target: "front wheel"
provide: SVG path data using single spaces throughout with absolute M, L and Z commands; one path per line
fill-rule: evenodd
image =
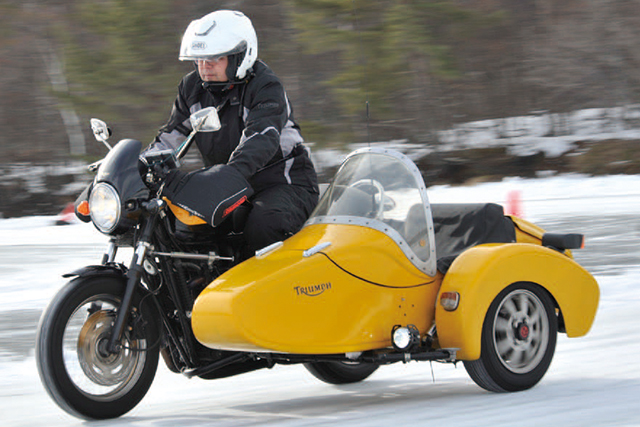
M 313 375 L 317 378 L 327 383 L 334 384 L 348 384 L 362 381 L 367 378 L 378 369 L 379 365 L 361 362 L 354 362 L 330 361 L 328 362 L 312 362 L 304 364 L 305 368 Z
M 56 295 L 42 315 L 36 340 L 36 360 L 42 383 L 49 394 L 60 407 L 72 415 L 89 419 L 104 419 L 117 417 L 131 410 L 146 394 L 154 378 L 158 361 L 158 329 L 145 305 L 139 307 L 140 299 L 134 299 L 134 306 L 139 306 L 129 317 L 129 322 L 125 327 L 120 352 L 113 354 L 107 353 L 106 348 L 125 287 L 123 280 L 115 277 L 94 276 L 72 280 Z
M 481 357 L 477 360 L 464 362 L 465 369 L 476 384 L 485 389 L 493 392 L 518 391 L 529 389 L 538 383 L 546 373 L 554 354 L 557 337 L 557 319 L 553 302 L 545 290 L 531 283 L 517 283 L 508 287 L 499 294 L 492 303 L 488 311 L 483 325 L 481 341 Z

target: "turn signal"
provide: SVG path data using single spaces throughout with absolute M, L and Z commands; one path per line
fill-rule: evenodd
M 87 200 L 83 201 L 78 205 L 77 210 L 78 213 L 84 216 L 89 216 L 90 214 L 89 204 Z
M 459 304 L 460 298 L 459 293 L 455 292 L 443 292 L 440 297 L 440 303 L 446 311 L 453 311 L 457 309 Z

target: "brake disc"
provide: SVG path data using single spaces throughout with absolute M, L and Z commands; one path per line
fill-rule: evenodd
M 121 349 L 116 353 L 110 353 L 106 350 L 116 316 L 114 311 L 100 310 L 90 315 L 85 322 L 78 337 L 77 348 L 78 361 L 85 375 L 94 383 L 104 386 L 113 386 L 121 383 L 131 376 L 137 366 L 140 353 L 136 351 L 136 343 L 131 343 L 127 332 L 123 334 Z

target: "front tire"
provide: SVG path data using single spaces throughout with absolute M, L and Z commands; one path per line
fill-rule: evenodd
M 122 349 L 117 354 L 109 354 L 105 349 L 125 287 L 124 281 L 118 277 L 94 276 L 85 278 L 77 278 L 67 283 L 53 299 L 41 317 L 36 340 L 36 360 L 42 383 L 49 394 L 60 407 L 72 415 L 88 419 L 105 419 L 117 417 L 131 410 L 145 395 L 153 381 L 158 363 L 158 328 L 145 304 L 140 308 L 140 298 L 134 298 L 134 305 L 138 308 L 136 313 L 131 314 L 121 342 Z
M 367 378 L 377 370 L 379 365 L 361 362 L 350 362 L 332 361 L 330 362 L 312 362 L 304 364 L 305 368 L 313 375 L 317 378 L 327 383 L 336 385 L 353 383 L 362 381 Z
M 538 286 L 530 283 L 517 283 L 508 287 L 499 294 L 492 303 L 487 313 L 483 326 L 481 342 L 481 357 L 477 360 L 464 362 L 465 369 L 476 384 L 487 390 L 495 392 L 509 392 L 526 390 L 537 384 L 545 374 L 549 367 L 555 351 L 557 336 L 557 319 L 553 302 L 545 290 Z

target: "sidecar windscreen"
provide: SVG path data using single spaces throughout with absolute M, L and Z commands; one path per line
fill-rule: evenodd
M 386 234 L 394 240 L 407 256 L 417 267 L 426 272 L 432 272 L 435 255 L 430 209 L 425 186 L 417 167 L 405 155 L 389 150 L 368 148 L 354 152 L 344 162 L 307 223 L 323 223 L 357 225 L 373 228 Z

